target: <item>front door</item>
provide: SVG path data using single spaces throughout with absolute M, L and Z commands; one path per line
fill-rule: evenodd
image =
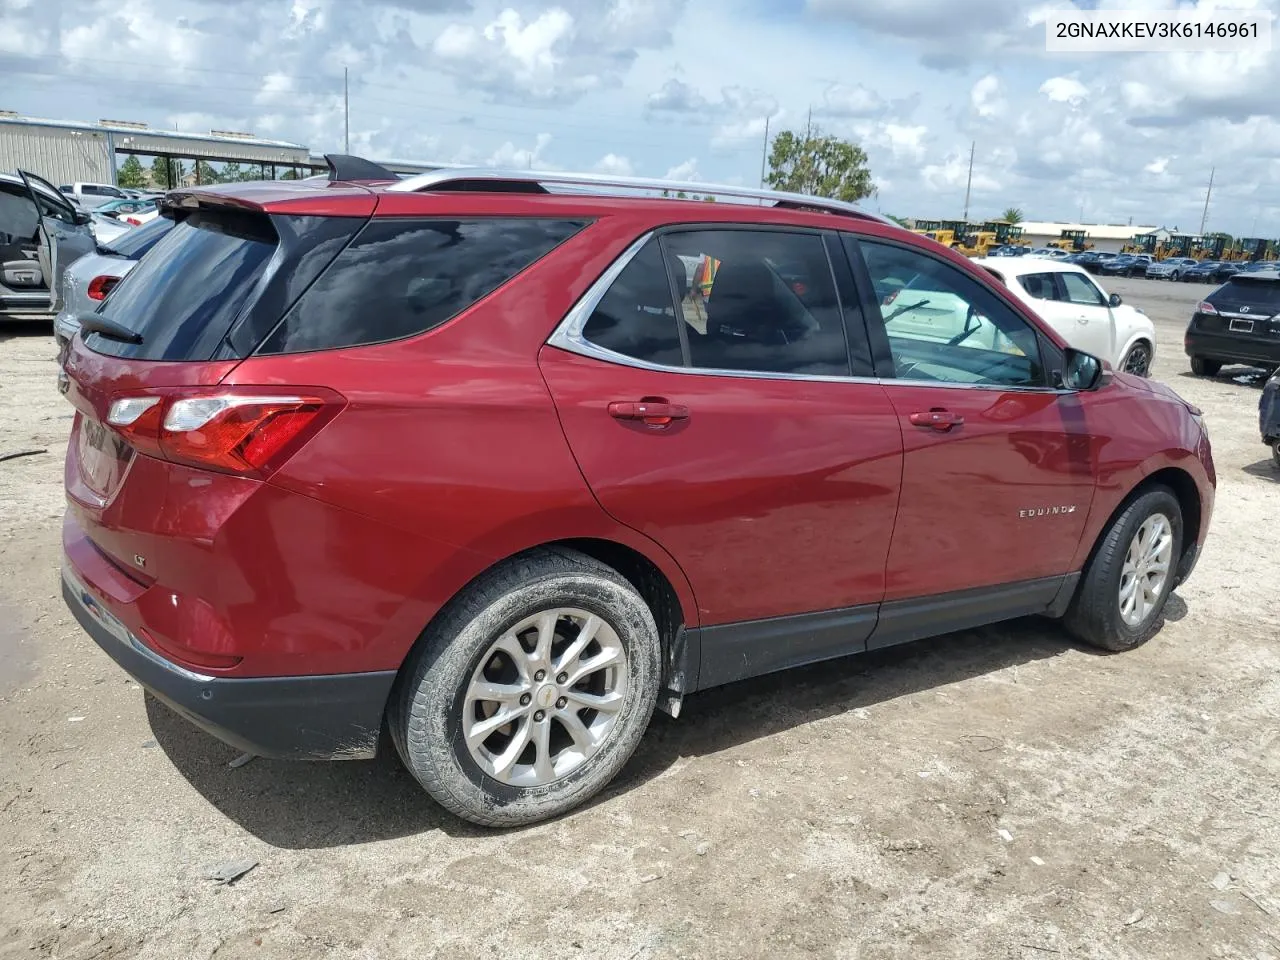
M 995 293 L 960 270 L 917 249 L 863 237 L 845 244 L 858 272 L 877 295 L 869 296 L 872 338 L 884 337 L 893 366 L 884 384 L 905 435 L 902 495 L 886 571 L 886 600 L 893 601 L 1053 578 L 1068 572 L 1085 524 L 1094 489 L 1093 456 L 1083 406 L 1074 394 L 1051 388 L 1041 355 L 1041 340 L 1032 326 Z M 946 341 L 919 337 L 910 325 L 882 324 L 879 293 L 905 281 L 915 289 L 915 300 L 961 301 L 967 305 L 968 330 Z
M 839 243 L 813 231 L 715 229 L 675 230 L 649 240 L 612 279 L 610 273 L 543 350 L 539 361 L 574 454 L 598 501 L 615 519 L 651 537 L 674 557 L 691 581 L 703 627 L 859 607 L 839 636 L 827 635 L 843 653 L 861 649 L 884 591 L 884 574 L 899 492 L 902 438 L 890 399 L 874 379 L 858 307 L 838 296 L 827 247 Z M 777 651 L 775 667 L 816 658 Z M 841 287 L 852 290 L 846 262 L 837 263 Z M 844 311 L 857 321 L 852 342 L 846 342 Z
M 37 256 L 48 290 L 48 308 L 52 311 L 58 307 L 61 278 L 65 266 L 80 256 L 94 249 L 95 243 L 74 207 L 55 187 L 36 175 L 20 170 L 19 173 L 39 214 L 37 229 Z
M 1114 319 L 1106 298 L 1088 275 L 1082 272 L 1066 271 L 1057 274 L 1060 301 L 1067 312 L 1073 327 L 1069 330 L 1062 330 L 1064 337 L 1076 348 L 1117 365 Z

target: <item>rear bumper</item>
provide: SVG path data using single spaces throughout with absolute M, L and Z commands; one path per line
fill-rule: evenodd
M 1212 360 L 1280 366 L 1280 339 L 1206 332 L 1191 328 L 1185 334 L 1185 351 L 1188 356 L 1201 356 Z
M 395 676 L 395 671 L 291 677 L 241 678 L 211 677 L 182 668 L 148 647 L 107 609 L 106 605 L 65 566 L 63 573 L 63 599 L 83 628 L 111 658 L 150 692 L 200 728 L 236 748 L 258 756 L 281 759 L 363 759 L 375 756 L 385 707 Z

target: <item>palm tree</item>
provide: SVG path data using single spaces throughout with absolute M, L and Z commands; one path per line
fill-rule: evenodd
M 1015 225 L 1021 222 L 1025 219 L 1023 211 L 1017 207 L 1009 207 L 1001 214 L 1001 219 Z

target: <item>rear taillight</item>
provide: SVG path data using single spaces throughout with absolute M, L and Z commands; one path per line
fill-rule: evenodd
M 1216 307 L 1211 303 L 1207 301 L 1202 301 L 1197 306 L 1197 312 L 1205 314 L 1217 314 Z
M 91 299 L 100 301 L 105 299 L 120 279 L 119 277 L 101 275 L 95 277 L 90 281 L 87 292 L 88 295 Z
M 271 389 L 234 387 L 199 390 L 177 389 L 114 398 L 106 421 L 137 451 L 153 457 L 239 475 L 265 477 L 276 469 L 340 410 L 346 401 L 330 390 L 312 388 L 284 393 Z
M 135 217 L 130 216 L 125 218 L 125 222 L 133 226 L 141 226 L 142 221 Z

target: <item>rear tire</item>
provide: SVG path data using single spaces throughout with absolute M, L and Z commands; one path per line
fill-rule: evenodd
M 1163 626 L 1162 613 L 1175 582 L 1177 567 L 1182 551 L 1183 524 L 1180 504 L 1172 492 L 1164 487 L 1154 487 L 1134 498 L 1103 533 L 1065 616 L 1065 626 L 1072 635 L 1086 644 L 1112 652 L 1132 650 L 1145 642 Z
M 1221 361 L 1211 360 L 1202 356 L 1195 355 L 1190 358 L 1190 364 L 1193 374 L 1200 376 L 1216 376 L 1222 366 Z
M 407 666 L 391 708 L 390 729 L 403 763 L 435 800 L 457 816 L 483 826 L 502 827 L 530 824 L 560 815 L 586 801 L 609 783 L 633 753 L 652 715 L 660 676 L 661 646 L 653 614 L 633 586 L 614 569 L 570 549 L 539 549 L 496 568 L 478 579 L 429 626 Z M 511 720 L 495 728 L 491 722 L 502 714 Z
M 1277 439 L 1272 445 L 1273 465 L 1280 471 L 1280 439 Z

